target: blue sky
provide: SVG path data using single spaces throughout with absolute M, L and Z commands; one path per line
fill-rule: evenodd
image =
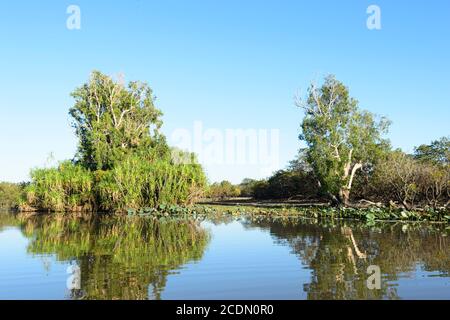
M 221 129 L 280 129 L 279 164 L 283 168 L 302 144 L 297 138 L 303 113 L 293 105 L 293 96 L 300 88 L 304 93 L 310 81 L 331 73 L 348 86 L 362 108 L 390 118 L 393 123 L 388 136 L 394 146 L 411 152 L 415 146 L 449 134 L 450 104 L 450 1 L 355 1 L 194 1 L 18 1 L 3 4 L 0 13 L 0 63 L 2 74 L 0 81 L 0 180 L 17 181 L 26 180 L 31 167 L 44 165 L 50 153 L 58 160 L 72 158 L 77 144 L 66 113 L 73 102 L 69 95 L 72 90 L 87 80 L 93 68 L 112 75 L 122 72 L 127 80 L 142 80 L 149 83 L 157 97 L 157 105 L 164 113 L 164 132 L 168 137 L 177 128 L 192 129 L 195 121 L 201 121 L 204 127 Z M 226 179 L 236 182 L 247 176 L 257 178 L 265 176 L 257 166 L 221 165 L 205 166 L 211 181 Z M 381 8 L 382 30 L 367 30 L 367 6 L 375 4 Z M 67 7 L 73 3 L 81 8 L 81 30 L 66 29 Z

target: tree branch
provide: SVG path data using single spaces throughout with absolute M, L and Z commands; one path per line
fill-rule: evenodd
M 347 188 L 349 190 L 351 189 L 353 180 L 356 172 L 358 169 L 362 168 L 362 163 L 357 163 L 353 166 L 349 181 Z

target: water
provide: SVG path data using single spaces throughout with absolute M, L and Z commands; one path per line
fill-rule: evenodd
M 450 299 L 450 253 L 449 230 L 440 225 L 387 223 L 370 226 L 348 221 L 330 221 L 322 222 L 297 218 L 281 219 L 216 217 L 200 221 L 176 220 L 157 221 L 150 218 L 106 217 L 81 217 L 45 216 L 26 218 L 0 213 L 0 299 Z M 369 266 L 378 266 L 380 271 L 380 287 L 369 289 L 367 281 L 372 274 L 367 273 Z M 369 284 L 377 286 L 376 278 L 370 278 Z

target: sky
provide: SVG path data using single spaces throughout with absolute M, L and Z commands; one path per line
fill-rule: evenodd
M 245 148 L 258 152 L 267 147 L 271 156 L 269 162 L 231 159 L 215 162 L 205 156 L 203 162 L 211 182 L 226 179 L 236 183 L 246 177 L 263 178 L 286 166 L 304 144 L 298 140 L 303 113 L 294 104 L 294 95 L 304 96 L 311 80 L 319 82 L 326 74 L 333 74 L 349 87 L 351 95 L 359 101 L 361 108 L 389 118 L 392 124 L 388 137 L 394 147 L 411 153 L 415 146 L 449 135 L 450 103 L 450 1 L 317 0 L 219 1 L 136 1 L 80 1 L 24 1 L 18 0 L 3 3 L 0 10 L 0 93 L 0 181 L 23 181 L 29 179 L 30 168 L 50 165 L 56 161 L 73 158 L 78 143 L 70 124 L 68 110 L 74 103 L 69 93 L 88 80 L 91 70 L 98 70 L 113 76 L 123 73 L 126 81 L 137 80 L 146 81 L 154 91 L 157 106 L 164 112 L 162 130 L 172 145 L 177 145 L 180 132 L 190 136 L 190 149 L 202 153 L 222 149 L 225 159 L 229 147 L 226 132 L 237 133 L 241 129 L 259 133 L 255 151 L 250 144 Z M 371 30 L 367 27 L 369 5 L 377 5 L 380 9 L 381 29 Z M 69 29 L 66 24 L 72 13 L 66 13 L 70 4 L 80 7 L 80 29 Z M 263 140 L 264 134 L 271 139 Z

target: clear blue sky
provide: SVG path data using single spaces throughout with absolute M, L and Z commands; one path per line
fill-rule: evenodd
M 69 124 L 68 109 L 72 103 L 69 92 L 87 80 L 91 70 L 96 69 L 109 74 L 124 73 L 127 80 L 146 80 L 154 90 L 158 107 L 164 111 L 164 131 L 168 136 L 177 128 L 192 129 L 194 121 L 201 120 L 206 128 L 233 128 L 280 129 L 280 167 L 284 167 L 302 144 L 297 140 L 302 113 L 293 103 L 293 96 L 298 89 L 305 90 L 311 80 L 332 72 L 350 88 L 351 94 L 360 101 L 361 107 L 390 118 L 393 122 L 389 136 L 394 147 L 400 147 L 409 152 L 415 146 L 449 134 L 450 104 L 450 1 L 379 1 L 333 1 L 211 1 L 78 1 L 17 1 L 3 3 L 0 10 L 1 67 L 0 122 L 0 180 L 18 181 L 27 179 L 30 167 L 44 165 L 51 151 L 58 160 L 72 158 L 77 143 Z M 228 179 L 236 183 L 246 176 L 257 178 L 263 176 L 257 168 L 234 166 L 206 166 L 210 180 Z M 381 9 L 382 30 L 366 29 L 367 7 L 376 3 Z M 81 7 L 81 30 L 66 29 L 67 8 L 71 3 Z

